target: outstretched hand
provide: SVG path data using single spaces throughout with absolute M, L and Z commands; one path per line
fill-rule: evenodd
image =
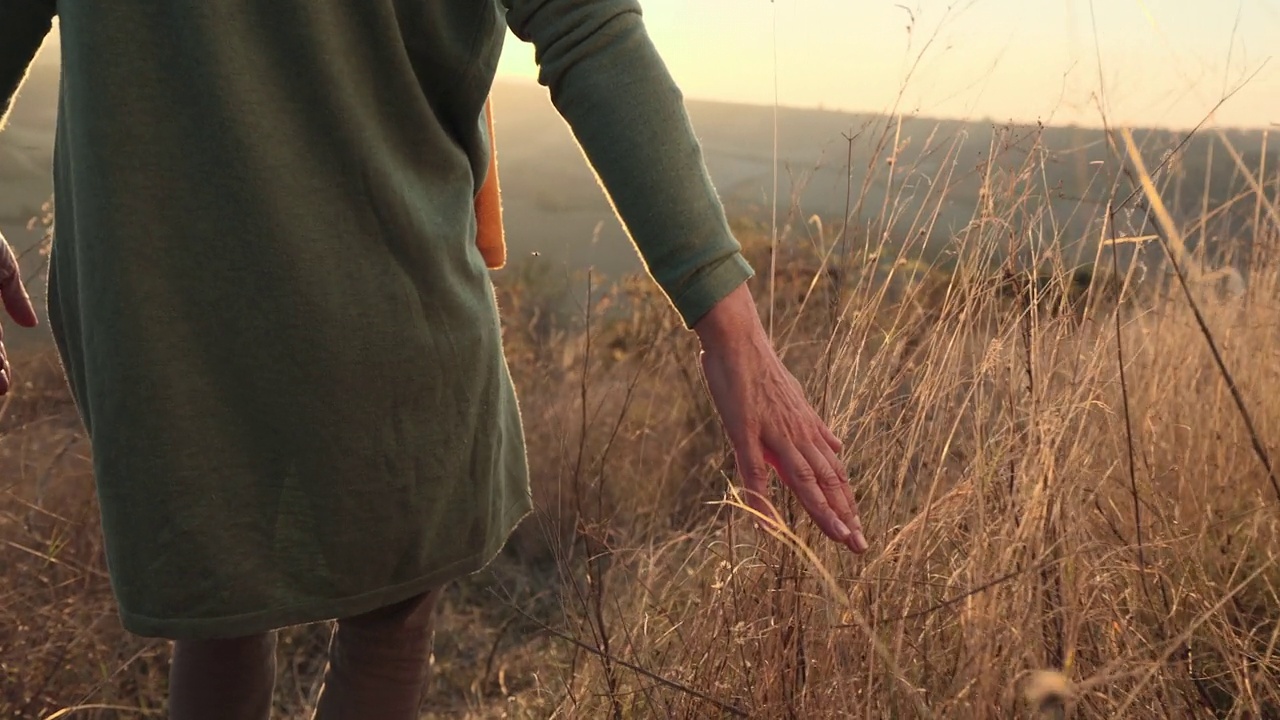
M 860 554 L 868 548 L 844 466 L 837 456 L 842 445 L 805 398 L 801 385 L 780 361 L 763 328 L 748 288 L 744 284 L 716 305 L 694 328 L 702 342 L 702 368 L 713 400 L 735 452 L 737 464 L 750 506 L 765 517 L 778 521 L 767 499 L 768 469 L 772 466 L 824 534 Z
M 0 235 L 0 302 L 9 316 L 19 325 L 25 327 L 34 327 L 37 323 L 36 311 L 23 285 L 17 259 L 11 247 L 4 238 Z M 3 326 L 0 324 L 0 395 L 7 394 L 12 384 L 12 370 L 3 345 Z

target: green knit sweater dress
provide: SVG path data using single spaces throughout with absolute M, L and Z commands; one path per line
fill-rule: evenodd
M 63 70 L 54 163 L 55 233 L 49 278 L 49 318 L 66 375 L 92 443 L 110 577 L 127 630 L 172 639 L 234 636 L 369 611 L 481 569 L 532 507 L 518 404 L 504 359 L 493 287 L 475 241 L 474 197 L 487 172 L 489 146 L 482 115 L 507 27 L 536 48 L 541 81 L 584 150 L 652 274 L 689 326 L 751 275 L 708 177 L 678 90 L 647 36 L 637 0 L 160 0 L 0 0 L 0 87 L 6 110 L 55 15 L 59 17 Z

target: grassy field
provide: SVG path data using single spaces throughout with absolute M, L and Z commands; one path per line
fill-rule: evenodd
M 827 228 L 797 212 L 782 218 L 777 239 L 759 218 L 742 218 L 737 229 L 759 274 L 752 284 L 776 343 L 842 441 L 873 549 L 858 559 L 825 543 L 779 490 L 775 497 L 793 530 L 757 527 L 735 500 L 732 460 L 696 370 L 696 344 L 644 277 L 582 292 L 590 282 L 531 260 L 496 275 L 510 363 L 521 394 L 538 510 L 488 570 L 451 588 L 441 609 L 428 717 L 504 718 L 905 717 L 1280 718 L 1279 485 L 1269 463 L 1280 442 L 1280 274 L 1274 260 L 1280 234 L 1275 167 L 1240 165 L 1243 189 L 1222 199 L 1202 188 L 1202 213 L 1155 222 L 1152 199 L 1187 196 L 1174 164 L 1137 169 L 1119 135 L 1099 155 L 1095 199 L 1079 206 L 1101 246 L 1083 272 L 1044 236 L 1053 188 L 1034 135 L 1015 167 L 996 167 L 998 137 L 976 169 L 980 187 L 968 219 L 941 260 L 921 251 L 951 188 L 948 162 L 935 164 L 923 197 L 900 180 L 918 173 L 884 141 L 872 167 L 892 193 L 872 206 L 852 183 L 849 203 L 877 220 Z M 101 550 L 88 448 L 52 355 L 33 350 L 15 363 L 20 388 L 0 408 L 0 717 L 162 717 L 168 647 L 123 634 L 115 617 Z M 319 686 L 327 626 L 287 630 L 280 645 L 279 718 L 302 718 Z M 1190 242 L 1197 233 L 1218 237 L 1215 253 Z M 1186 284 L 1159 258 L 1171 253 Z M 1218 138 L 1220 158 L 1235 151 L 1228 138 Z

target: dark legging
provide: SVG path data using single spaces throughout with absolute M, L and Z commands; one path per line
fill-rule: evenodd
M 432 644 L 432 620 L 438 592 L 432 592 L 364 614 L 338 620 L 330 643 L 329 660 L 313 720 L 416 720 L 426 680 L 426 670 Z M 175 642 L 170 672 L 170 720 L 269 720 L 276 672 L 275 650 L 276 636 L 274 632 L 238 638 Z

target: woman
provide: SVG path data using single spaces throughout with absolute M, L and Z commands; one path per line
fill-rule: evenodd
M 654 278 L 702 342 L 702 368 L 751 495 L 762 510 L 769 465 L 775 467 L 826 535 L 860 553 L 866 547 L 834 437 L 810 407 L 767 341 L 745 282 L 751 275 L 708 178 L 679 93 L 645 32 L 637 0 L 247 0 L 237 3 L 64 0 L 0 0 L 0 63 L 6 111 L 55 14 L 60 17 L 63 74 L 55 155 L 56 232 L 49 272 L 49 319 L 68 381 L 92 443 L 110 575 L 126 630 L 175 640 L 169 709 L 173 718 L 267 718 L 274 676 L 274 629 L 339 617 L 317 718 L 415 718 L 430 644 L 429 619 L 438 588 L 487 564 L 531 506 L 519 413 L 503 355 L 492 286 L 476 241 L 475 196 L 486 180 L 491 148 L 483 114 L 506 28 L 536 47 L 541 79 L 598 174 Z M 0 274 L 6 308 L 20 325 L 35 319 L 6 244 Z

